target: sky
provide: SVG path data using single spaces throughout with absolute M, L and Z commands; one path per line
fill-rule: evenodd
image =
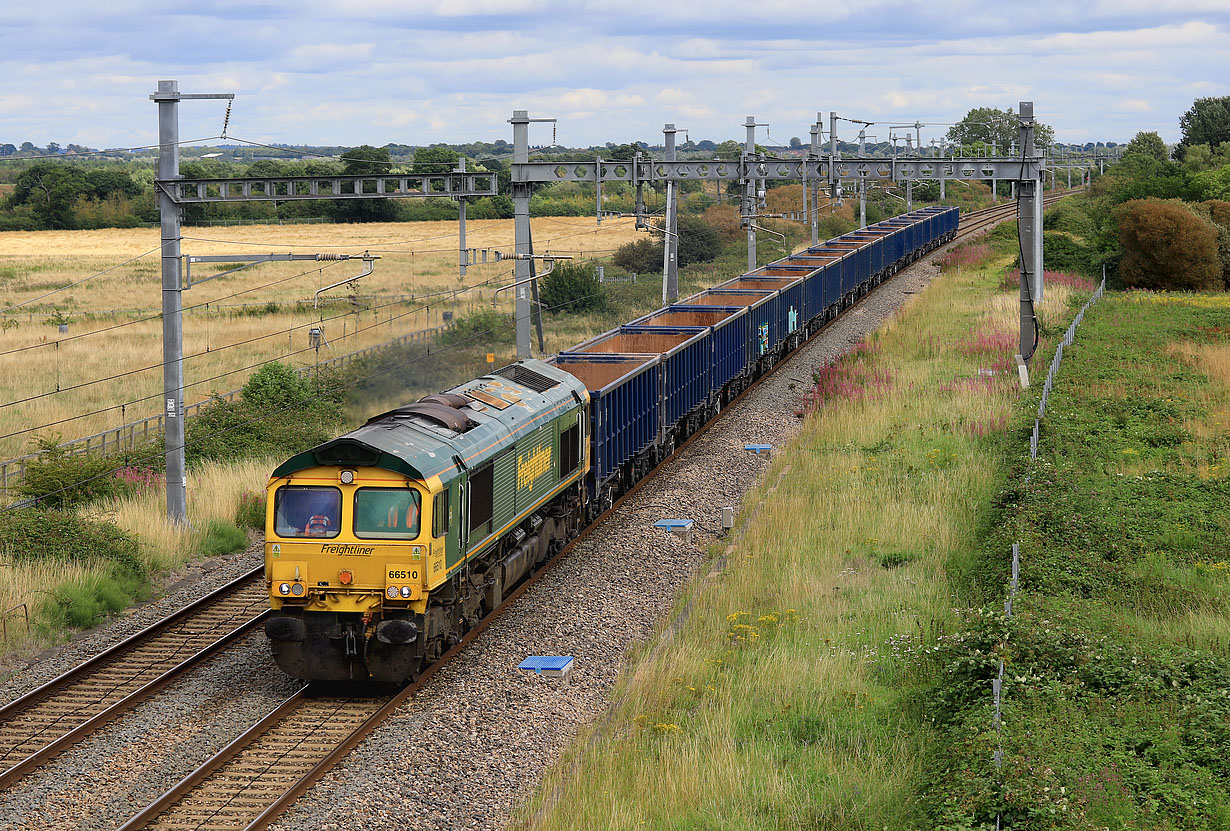
M 1028 99 L 1061 142 L 1128 141 L 1138 131 L 1156 131 L 1169 143 L 1180 139 L 1178 118 L 1198 97 L 1230 95 L 1230 0 L 1039 0 L 1035 3 L 784 0 L 631 3 L 539 0 L 200 0 L 193 2 L 132 0 L 35 2 L 19 0 L 3 12 L 0 45 L 0 142 L 118 147 L 156 143 L 156 106 L 148 99 L 158 79 L 177 79 L 183 93 L 236 93 L 227 135 L 253 141 L 323 145 L 459 143 L 513 138 L 507 120 L 515 108 L 558 121 L 554 140 L 565 147 L 661 140 L 663 123 L 674 123 L 694 140 L 743 139 L 745 117 L 755 115 L 760 143 L 784 144 L 797 135 L 806 143 L 817 112 L 873 122 L 868 139 L 887 140 L 894 124 L 922 122 L 924 143 L 975 107 L 1013 108 Z M 191 101 L 181 104 L 181 139 L 219 136 L 226 103 Z M 551 124 L 534 124 L 530 143 L 551 144 Z M 842 122 L 838 136 L 853 139 L 854 129 Z

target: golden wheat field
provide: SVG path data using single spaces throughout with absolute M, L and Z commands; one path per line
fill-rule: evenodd
M 205 282 L 195 282 L 234 266 L 202 263 L 192 270 L 193 287 L 183 293 L 186 404 L 241 386 L 254 365 L 274 358 L 302 367 L 440 324 L 445 310 L 460 314 L 493 302 L 494 288 L 511 280 L 511 262 L 471 266 L 464 280 L 459 276 L 457 223 L 437 222 L 184 228 L 183 255 L 378 254 L 372 275 L 324 293 L 320 309 L 312 309 L 314 293 L 362 273 L 360 261 L 301 261 L 265 263 Z M 159 412 L 162 391 L 161 288 L 158 228 L 0 233 L 0 412 L 0 459 L 31 451 L 35 436 L 59 435 L 65 440 L 102 431 Z M 631 221 L 544 217 L 533 220 L 534 250 L 584 257 L 608 252 L 636 237 Z M 513 250 L 512 220 L 476 220 L 467 223 L 467 247 Z M 325 345 L 316 350 L 308 339 L 311 327 L 323 327 Z M 498 297 L 501 307 L 511 308 L 511 291 Z

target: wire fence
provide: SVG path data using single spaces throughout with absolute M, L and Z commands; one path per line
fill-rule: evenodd
M 1030 460 L 1036 462 L 1039 444 L 1041 421 L 1045 415 L 1050 393 L 1053 389 L 1055 378 L 1061 365 L 1065 348 L 1074 342 L 1076 331 L 1088 310 L 1103 297 L 1106 283 L 1104 275 L 1101 283 L 1074 318 L 1057 346 L 1045 380 L 1030 438 Z M 1002 655 L 999 661 L 997 678 L 992 679 L 993 710 L 993 728 L 996 735 L 996 749 L 993 754 L 993 760 L 997 771 L 1002 771 L 1004 757 L 1001 710 L 1003 699 L 1003 682 L 1005 675 L 1005 661 Z M 1003 612 L 1008 619 L 1013 616 L 1013 605 L 1019 586 L 1020 560 L 1020 542 L 1012 544 L 1011 574 Z M 997 814 L 996 829 L 1000 829 L 1000 818 Z M 1030 481 L 1031 475 L 1026 473 L 1025 482 Z
M 165 414 L 158 414 L 121 425 L 101 432 L 67 441 L 56 446 L 74 455 L 97 454 L 101 456 L 133 449 L 144 445 L 164 431 Z M 375 352 L 399 346 L 424 342 L 451 327 L 446 324 L 409 333 L 373 346 L 358 350 L 327 360 L 297 368 L 297 372 L 304 373 L 331 367 L 340 369 Z M 0 461 L 0 495 L 7 501 L 13 497 L 11 491 L 24 483 L 28 467 L 43 454 L 32 453 L 6 460 Z M 233 401 L 243 390 L 240 388 L 213 394 L 206 400 L 183 406 L 183 417 L 187 418 L 199 413 L 202 408 L 218 401 Z
M 386 306 L 398 303 L 418 302 L 423 297 L 409 292 L 393 294 L 367 294 L 321 297 L 318 302 L 309 297 L 292 300 L 271 300 L 241 303 L 210 303 L 190 306 L 183 309 L 183 315 L 216 315 L 220 313 L 243 314 L 312 311 L 322 307 L 347 307 L 364 311 L 372 305 Z M 130 307 L 88 311 L 78 316 L 87 320 L 97 320 L 128 315 L 161 315 L 161 308 Z M 57 310 L 40 310 L 36 311 L 10 312 L 0 313 L 0 328 L 5 327 L 4 320 L 25 321 L 29 323 L 63 316 L 64 312 Z

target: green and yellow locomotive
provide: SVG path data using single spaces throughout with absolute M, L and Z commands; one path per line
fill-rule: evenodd
M 501 600 L 504 593 L 578 532 L 587 501 L 583 481 L 590 466 L 586 387 L 571 374 L 531 359 L 376 417 L 358 429 L 294 457 L 275 469 L 268 487 L 265 558 L 273 614 L 265 624 L 278 665 L 292 676 L 311 679 L 398 682 L 414 677 L 425 662 L 433 661 Z

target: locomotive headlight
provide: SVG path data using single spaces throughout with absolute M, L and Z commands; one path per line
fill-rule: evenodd
M 340 474 L 340 482 L 343 484 L 353 484 L 355 475 L 354 472 L 350 470 L 343 470 Z
M 291 589 L 290 584 L 284 582 L 279 585 L 279 592 L 284 595 L 290 594 Z
M 396 599 L 398 596 L 398 588 L 395 586 L 390 586 L 387 590 L 387 596 L 391 599 Z
M 400 593 L 403 598 L 410 598 L 412 591 L 411 587 L 407 586 L 403 586 L 400 590 Z
M 303 595 L 305 591 L 304 585 L 300 583 L 296 583 L 291 586 L 291 592 L 294 596 L 298 597 Z

